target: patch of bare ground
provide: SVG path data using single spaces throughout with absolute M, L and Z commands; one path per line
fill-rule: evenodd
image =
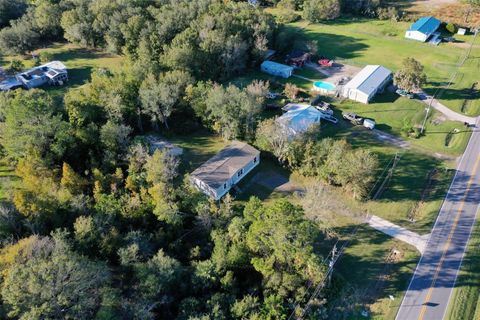
M 454 23 L 458 25 L 470 27 L 476 27 L 480 26 L 480 10 L 472 10 L 472 7 L 458 0 L 398 0 L 396 1 L 390 1 L 390 5 L 396 6 L 403 11 L 408 12 L 413 20 L 417 16 L 432 15 L 444 21 Z

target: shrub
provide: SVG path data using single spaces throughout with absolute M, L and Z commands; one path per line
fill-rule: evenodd
M 22 61 L 21 61 L 17 59 L 12 59 L 10 63 L 8 67 L 7 66 L 7 71 L 12 74 L 15 73 L 22 71 L 25 67 Z
M 446 26 L 446 30 L 451 33 L 455 33 L 456 31 L 456 26 L 452 23 L 448 23 Z
M 387 8 L 381 8 L 377 9 L 377 15 L 380 20 L 387 20 L 398 21 L 399 19 L 399 14 L 398 10 L 394 7 L 389 7 Z
M 44 51 L 39 54 L 40 61 L 43 63 L 46 63 L 51 61 L 53 60 L 53 56 L 50 52 Z
M 319 22 L 323 20 L 332 20 L 338 18 L 340 15 L 340 4 L 338 0 L 305 0 L 303 8 L 303 15 L 305 19 L 311 22 Z
M 294 22 L 300 19 L 301 16 L 297 13 L 295 11 L 288 9 L 286 9 L 277 15 L 277 21 L 284 24 Z

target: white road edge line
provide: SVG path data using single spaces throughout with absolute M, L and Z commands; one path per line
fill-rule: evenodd
M 433 232 L 436 226 L 439 219 L 441 213 L 445 205 L 445 201 L 448 197 L 450 193 L 452 186 L 454 183 L 456 179 L 459 172 L 458 168 L 460 168 L 464 161 L 465 155 L 473 139 L 473 135 L 474 131 L 473 131 L 466 148 L 459 163 L 457 167 L 456 172 L 453 178 L 438 214 L 427 241 L 427 247 L 433 234 Z M 418 268 L 422 261 L 424 256 L 424 252 L 423 251 L 415 269 L 403 298 L 396 315 L 394 320 L 401 320 L 403 319 L 398 319 L 398 316 L 402 307 L 404 301 L 405 301 L 408 291 L 409 291 L 418 269 Z
M 454 290 L 458 276 L 462 266 L 466 251 L 468 247 L 470 240 L 472 232 L 477 222 L 478 213 L 480 209 L 480 202 L 477 207 L 475 216 L 474 221 L 470 229 L 470 232 L 467 241 L 467 243 L 462 253 L 462 258 L 461 258 L 459 266 L 455 275 L 454 281 L 453 285 L 452 290 L 450 290 L 447 306 L 444 311 L 443 315 L 441 319 L 443 320 L 444 319 L 450 305 L 450 300 Z
M 441 319 L 443 320 L 444 319 L 450 305 L 450 303 L 451 297 L 455 288 L 456 282 L 458 278 L 459 273 L 461 269 L 465 255 L 467 249 L 469 244 L 473 229 L 474 229 L 477 222 L 478 214 L 480 210 L 480 202 L 477 207 L 473 223 L 469 231 L 469 234 L 466 245 L 462 253 L 462 258 L 461 258 L 459 266 L 455 275 L 454 281 L 452 289 L 449 294 L 449 296 L 447 302 L 448 302 Z M 477 122 L 480 126 L 480 116 Z

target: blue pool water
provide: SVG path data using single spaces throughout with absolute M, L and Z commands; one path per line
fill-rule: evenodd
M 326 90 L 328 91 L 335 90 L 336 86 L 334 84 L 326 82 L 320 81 L 315 81 L 313 85 L 315 88 L 320 89 Z

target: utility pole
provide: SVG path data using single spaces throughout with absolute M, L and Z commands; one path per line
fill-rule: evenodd
M 331 254 L 331 258 L 329 262 L 329 269 L 331 269 L 332 271 L 328 275 L 328 287 L 332 286 L 331 285 L 331 282 L 332 278 L 333 268 L 335 262 L 337 251 L 336 243 L 332 249 Z
M 431 97 L 431 99 L 429 103 L 427 108 L 425 108 L 426 112 L 424 120 L 422 126 L 421 130 L 421 134 L 425 133 L 424 132 L 425 127 L 426 123 L 431 107 L 431 106 L 433 102 L 434 97 Z

